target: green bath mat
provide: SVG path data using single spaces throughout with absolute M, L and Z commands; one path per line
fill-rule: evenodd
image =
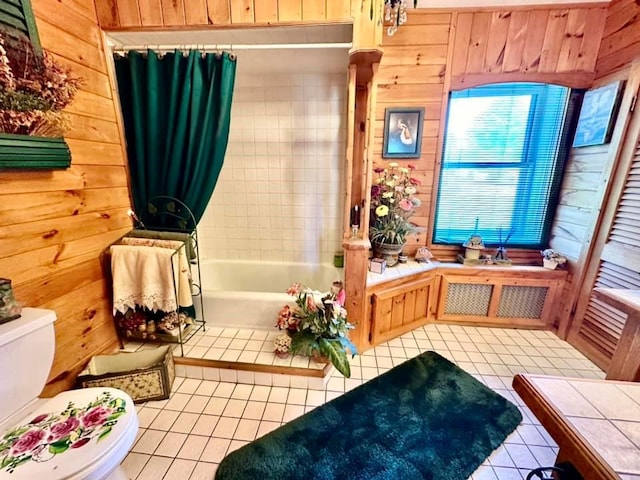
M 428 480 L 466 480 L 520 423 L 522 417 L 517 407 L 435 352 L 426 352 L 398 366 L 376 378 L 231 453 L 220 463 L 215 480 Z

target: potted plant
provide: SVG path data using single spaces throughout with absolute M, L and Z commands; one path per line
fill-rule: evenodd
M 554 270 L 560 265 L 566 264 L 567 259 L 565 256 L 559 253 L 552 249 L 546 249 L 540 252 L 543 258 L 543 267 L 545 268 Z
M 344 307 L 345 293 L 341 282 L 334 282 L 331 291 L 323 294 L 298 283 L 293 284 L 286 292 L 295 298 L 295 306 L 286 305 L 279 311 L 276 326 L 281 330 L 286 330 L 291 342 L 289 350 L 292 354 L 298 354 L 307 356 L 324 357 L 341 373 L 347 378 L 350 377 L 350 366 L 347 355 L 347 349 L 351 351 L 352 358 L 358 351 L 348 337 L 348 331 L 355 327 L 347 321 L 347 313 Z M 280 347 L 284 342 L 280 335 L 276 341 L 276 352 Z
M 407 236 L 421 230 L 408 220 L 422 203 L 415 195 L 420 181 L 410 175 L 416 166 L 410 164 L 405 168 L 398 168 L 398 163 L 390 162 L 388 168 L 377 168 L 373 171 L 378 174 L 371 189 L 371 208 L 369 236 L 375 252 L 379 258 L 384 258 L 387 262 L 387 266 L 394 266 L 397 262 L 398 256 L 406 242 Z

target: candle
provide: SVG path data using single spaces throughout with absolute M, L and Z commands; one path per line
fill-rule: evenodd
M 350 225 L 353 227 L 359 227 L 360 223 L 360 208 L 357 204 L 351 209 L 350 216 Z

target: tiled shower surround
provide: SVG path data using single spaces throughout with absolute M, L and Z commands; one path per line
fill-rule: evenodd
M 347 73 L 272 74 L 243 72 L 240 57 L 232 108 L 231 130 L 225 162 L 211 201 L 198 227 L 203 256 L 207 258 L 243 259 L 293 262 L 330 263 L 341 244 L 343 206 Z

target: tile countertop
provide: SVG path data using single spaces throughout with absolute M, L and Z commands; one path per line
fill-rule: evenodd
M 562 456 L 563 444 L 574 433 L 585 448 L 585 455 L 592 455 L 609 471 L 613 471 L 620 478 L 627 480 L 640 480 L 640 384 L 631 382 L 621 382 L 564 378 L 538 375 L 519 375 L 529 386 L 529 391 L 534 393 L 535 401 L 528 401 L 529 397 L 524 391 L 525 402 L 542 421 L 559 445 Z M 557 413 L 545 422 L 544 407 L 547 407 Z M 590 471 L 581 471 L 585 479 L 593 478 Z M 566 458 L 573 463 L 579 463 L 576 459 Z M 515 380 L 516 391 L 520 392 Z M 571 440 L 571 447 L 576 446 Z
M 392 267 L 387 267 L 383 273 L 381 274 L 368 271 L 367 280 L 367 286 L 371 286 L 391 280 L 408 276 L 412 274 L 424 272 L 437 268 L 441 262 L 434 261 L 427 263 L 419 263 L 413 260 L 409 260 L 406 264 L 399 263 Z

